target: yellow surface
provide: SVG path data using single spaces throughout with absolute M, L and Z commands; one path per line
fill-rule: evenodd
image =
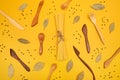
M 84 79 L 82 80 L 92 80 L 92 75 L 82 62 L 78 59 L 74 52 L 72 47 L 73 45 L 77 47 L 80 51 L 80 57 L 86 62 L 87 62 L 94 72 L 95 74 L 96 80 L 120 80 L 120 54 L 117 55 L 107 69 L 104 69 L 103 66 L 104 61 L 110 57 L 117 49 L 120 45 L 120 14 L 119 10 L 120 4 L 119 0 L 74 0 L 72 1 L 67 9 L 67 10 L 62 11 L 60 7 L 62 3 L 63 3 L 67 0 L 45 0 L 45 3 L 42 9 L 39 17 L 39 21 L 37 25 L 33 27 L 31 27 L 31 23 L 34 16 L 39 3 L 39 0 L 0 0 L 0 10 L 4 11 L 4 12 L 15 20 L 25 28 L 24 32 L 18 29 L 10 23 L 9 22 L 4 16 L 0 15 L 0 45 L 5 46 L 7 46 L 5 48 L 1 47 L 0 48 L 0 80 L 25 80 L 23 79 L 34 80 L 46 80 L 49 72 L 50 70 L 51 64 L 55 63 L 57 64 L 57 68 L 53 74 L 51 78 L 51 80 L 76 80 L 77 75 L 82 71 L 84 71 Z M 68 57 L 69 58 L 65 61 L 57 61 L 55 55 L 56 57 L 56 41 L 57 39 L 53 37 L 56 35 L 56 29 L 54 15 L 59 13 L 64 13 L 65 15 L 65 24 L 64 33 Z M 91 22 L 88 17 L 88 13 L 90 13 L 90 12 L 94 13 L 96 16 L 98 25 L 102 33 L 105 40 L 105 46 L 101 43 L 96 31 L 95 32 L 95 28 Z M 10 50 L 10 48 L 14 49 L 19 57 L 30 67 L 31 71 L 27 72 L 17 61 L 10 56 L 9 48 Z M 87 24 L 88 32 L 88 36 L 90 44 L 91 50 L 90 54 L 87 53 L 83 34 L 81 30 L 83 25 L 83 24 Z M 39 46 L 38 35 L 41 31 L 45 34 L 44 47 L 44 51 L 42 56 L 39 56 Z M 91 9 L 91 5 L 95 3 L 100 3 L 100 2 L 105 5 L 105 9 L 103 10 L 98 11 Z M 45 64 L 44 68 L 42 70 L 38 71 L 33 71 L 34 64 L 35 64 L 40 61 L 45 63 Z M 12 64 L 15 70 L 15 72 L 14 76 L 10 79 L 8 76 L 8 67 L 11 63 Z M 73 66 L 72 70 L 69 72 L 66 71 L 66 67 L 68 60 L 72 60 L 74 65 Z M 30 41 L 32 43 L 28 44 L 23 44 L 17 41 L 18 38 L 24 38 Z M 24 12 L 18 10 L 19 6 L 24 3 L 27 3 L 28 5 Z M 109 34 L 109 26 L 113 21 L 115 24 L 115 28 L 113 32 Z M 77 24 L 73 24 L 73 20 L 76 15 L 80 15 L 80 20 Z M 44 31 L 43 22 L 47 17 L 49 19 L 49 23 L 45 30 Z M 95 61 L 96 57 L 100 52 L 102 54 L 102 58 L 97 64 Z M 104 16 L 105 26 L 102 26 L 102 19 Z M 77 11 L 72 9 L 71 8 L 71 7 L 77 9 Z M 109 19 L 109 22 L 106 21 L 106 19 Z M 24 15 L 23 17 L 21 14 L 22 12 Z M 81 34 L 81 39 L 80 37 L 78 34 Z M 8 28 L 5 24 L 9 25 Z M 99 51 L 96 51 L 98 47 Z M 77 5 L 75 4 L 79 5 L 81 6 L 75 6 Z M 14 38 L 9 38 L 12 36 Z M 55 4 L 55 8 L 53 7 Z M 4 34 L 3 36 L 3 32 L 4 30 Z M 75 36 L 72 35 L 75 34 Z

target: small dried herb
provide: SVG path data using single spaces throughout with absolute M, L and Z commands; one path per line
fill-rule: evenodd
M 49 20 L 47 19 L 45 19 L 43 25 L 45 30 L 46 26 L 47 27 Z
M 75 16 L 73 22 L 73 24 L 77 23 L 80 19 L 80 16 Z
M 84 76 L 84 72 L 83 71 L 79 73 L 76 80 L 83 80 Z
M 109 31 L 110 33 L 114 31 L 115 25 L 115 24 L 116 23 L 112 22 L 109 27 Z
M 91 6 L 92 9 L 97 10 L 102 10 L 106 7 L 102 4 L 98 3 L 94 4 Z
M 98 54 L 96 58 L 96 62 L 99 62 L 100 61 L 102 56 L 100 55 L 102 54 Z
M 39 62 L 35 64 L 33 69 L 34 71 L 38 71 L 42 69 L 43 69 L 44 65 L 44 63 L 43 62 Z
M 8 75 L 11 79 L 14 75 L 14 68 L 12 64 L 10 64 L 8 68 Z
M 23 38 L 19 38 L 18 41 L 24 44 L 26 44 L 31 43 L 29 41 Z
M 73 66 L 73 61 L 71 60 L 69 61 L 68 61 L 66 69 L 68 73 L 72 68 Z
M 24 4 L 20 5 L 19 10 L 21 10 L 21 11 L 25 9 L 28 5 L 27 3 L 22 3 Z

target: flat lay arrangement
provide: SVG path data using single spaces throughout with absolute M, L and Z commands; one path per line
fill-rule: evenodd
M 120 35 L 119 37 L 120 31 L 120 18 L 120 13 L 118 9 L 120 6 L 118 0 L 93 0 L 89 1 L 83 0 L 85 1 L 75 0 L 35 0 L 37 1 L 29 0 L 24 0 L 20 1 L 16 0 L 7 1 L 9 0 L 0 1 L 0 66 L 0 70 L 1 80 L 120 80 L 120 68 L 119 70 L 120 65 L 119 60 L 120 62 Z

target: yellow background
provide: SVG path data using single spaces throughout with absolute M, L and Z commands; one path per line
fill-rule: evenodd
M 120 11 L 119 13 L 120 4 L 119 0 L 73 0 L 70 4 L 67 10 L 61 10 L 60 5 L 66 1 L 67 0 L 45 0 L 45 2 L 42 9 L 39 17 L 39 21 L 37 25 L 33 27 L 31 27 L 31 23 L 34 16 L 39 3 L 39 0 L 0 0 L 0 10 L 4 11 L 4 12 L 15 20 L 25 28 L 24 32 L 18 29 L 10 23 L 9 22 L 4 16 L 0 15 L 0 41 L 0 45 L 5 45 L 6 47 L 2 49 L 0 48 L 1 52 L 0 53 L 0 80 L 10 80 L 8 76 L 8 67 L 11 63 L 15 69 L 15 73 L 11 80 L 25 80 L 23 79 L 34 80 L 46 80 L 49 72 L 50 70 L 51 64 L 55 63 L 57 64 L 57 68 L 53 74 L 51 78 L 51 80 L 76 80 L 77 75 L 82 71 L 84 71 L 84 79 L 82 80 L 92 80 L 92 75 L 86 67 L 80 61 L 75 54 L 72 47 L 73 45 L 77 47 L 79 49 L 80 53 L 80 57 L 86 62 L 87 62 L 94 72 L 95 74 L 96 80 L 120 80 L 120 55 L 117 55 L 107 69 L 104 69 L 103 66 L 104 61 L 110 57 L 116 51 L 119 46 L 120 48 Z M 64 13 L 65 15 L 65 20 L 64 33 L 66 45 L 67 49 L 68 59 L 64 61 L 57 61 L 55 56 L 56 54 L 56 38 L 53 38 L 56 33 L 56 28 L 55 24 L 54 15 L 59 13 Z M 98 25 L 102 33 L 105 40 L 105 45 L 102 44 L 93 25 L 89 19 L 87 14 L 91 12 L 96 15 Z M 9 50 L 10 48 L 14 49 L 19 57 L 30 67 L 31 71 L 27 72 L 17 61 L 10 56 Z M 86 23 L 88 30 L 88 37 L 90 44 L 91 50 L 90 54 L 87 53 L 83 34 L 81 30 L 84 23 L 85 25 Z M 42 32 L 45 34 L 44 47 L 44 51 L 42 56 L 39 56 L 39 47 L 38 34 Z M 105 5 L 105 9 L 99 11 L 93 10 L 90 6 L 95 3 L 101 3 Z M 44 68 L 42 70 L 38 71 L 33 71 L 33 65 L 40 61 L 45 63 L 45 64 Z M 73 67 L 71 71 L 69 72 L 66 71 L 66 67 L 67 63 L 70 60 L 74 61 L 73 62 Z M 24 38 L 30 41 L 32 43 L 28 44 L 23 44 L 17 41 L 18 38 Z M 26 3 L 28 4 L 27 8 L 23 12 L 18 9 L 21 4 L 24 4 L 22 3 Z M 115 24 L 115 28 L 113 32 L 109 34 L 109 26 L 113 21 Z M 80 20 L 77 24 L 73 24 L 73 20 L 76 15 L 80 15 Z M 97 64 L 95 61 L 96 57 L 100 52 L 102 56 L 102 59 Z M 48 18 L 49 20 L 48 26 L 44 29 L 43 25 L 43 21 Z M 102 26 L 102 19 L 104 17 L 105 24 L 106 25 Z M 70 7 L 77 9 L 73 15 L 74 10 Z M 2 33 L 5 29 L 5 33 L 3 36 Z M 54 49 L 52 51 L 48 50 L 50 48 Z M 21 14 L 22 12 L 24 15 L 23 17 Z M 5 26 L 5 24 L 8 24 L 9 26 Z M 80 37 L 78 34 L 81 34 L 81 39 Z M 24 55 L 20 53 L 23 51 Z M 108 22 L 105 20 L 109 19 L 109 21 Z M 99 51 L 96 51 L 98 47 Z M 79 5 L 81 6 L 75 6 L 77 5 L 75 4 Z M 14 38 L 9 38 L 12 36 Z M 110 71 L 112 73 L 109 75 Z M 3 24 L 2 26 L 1 24 L 2 22 Z M 112 78 L 108 78 L 112 76 Z M 72 35 L 75 34 L 75 36 Z

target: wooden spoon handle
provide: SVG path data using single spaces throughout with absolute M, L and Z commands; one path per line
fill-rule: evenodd
M 94 24 L 98 35 L 102 43 L 105 44 L 104 42 L 104 38 L 103 38 L 102 34 L 98 28 L 99 27 L 95 24 Z
M 47 78 L 47 80 L 51 80 L 50 79 L 53 73 L 56 69 L 57 67 L 57 63 L 56 65 L 55 63 L 51 65 L 51 68 Z
M 112 61 L 120 52 L 120 46 L 111 57 L 104 62 L 104 68 L 107 68 Z
M 36 14 L 34 17 L 31 25 L 32 27 L 36 25 L 38 22 L 39 15 L 42 7 L 44 3 L 44 0 L 41 0 L 38 7 Z
M 83 33 L 85 38 L 86 48 L 88 53 L 90 53 L 90 47 L 87 34 L 87 28 L 86 24 L 84 24 L 82 30 Z

